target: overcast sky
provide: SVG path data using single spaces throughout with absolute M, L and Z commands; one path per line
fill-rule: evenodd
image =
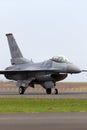
M 4 69 L 8 66 L 10 65 L 10 55 L 6 37 L 5 34 L 8 33 L 13 33 L 17 42 L 23 53 L 24 57 L 31 59 L 31 58 L 36 62 L 46 60 L 56 55 L 65 55 L 72 62 L 78 66 L 82 69 L 87 69 L 87 0 L 0 0 L 0 70 Z M 65 80 L 63 81 L 71 81 L 78 82 L 76 81 L 83 82 L 87 82 L 87 74 L 83 73 L 81 74 L 73 75 L 69 75 L 69 77 Z M 3 78 L 2 76 L 1 79 Z

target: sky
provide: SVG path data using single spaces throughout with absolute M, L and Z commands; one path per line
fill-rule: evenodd
M 23 56 L 29 59 L 33 59 L 34 62 L 40 62 L 48 59 L 58 55 L 64 55 L 73 63 L 82 69 L 87 69 L 87 1 L 85 0 L 0 0 L 0 70 L 2 70 L 6 68 L 6 67 L 10 65 L 10 59 L 11 59 L 8 45 L 6 36 L 4 35 L 7 33 L 13 33 L 14 36 L 23 54 Z M 69 75 L 67 79 L 63 80 L 65 81 L 74 82 L 87 82 L 87 73 L 80 73 L 82 74 L 73 75 Z M 0 79 L 5 80 L 4 76 L 0 76 Z

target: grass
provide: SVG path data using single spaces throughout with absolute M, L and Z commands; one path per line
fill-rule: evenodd
M 0 113 L 15 113 L 17 112 L 22 113 L 20 112 L 27 113 L 33 113 L 48 112 L 87 112 L 87 100 L 75 99 L 71 99 L 65 100 L 67 99 L 63 100 L 65 99 L 58 100 L 52 99 L 54 100 L 50 99 L 34 99 L 18 98 L 0 98 Z

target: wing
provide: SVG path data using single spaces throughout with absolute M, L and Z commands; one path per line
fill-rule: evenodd
M 59 70 L 3 70 L 5 71 L 0 71 L 0 74 L 5 74 L 3 75 L 7 74 L 11 75 L 10 74 L 12 75 L 19 74 L 23 75 L 21 74 L 27 74 L 38 73 L 41 74 L 39 73 L 45 74 L 43 73 L 48 74 L 52 74 L 56 73 L 54 74 L 63 73 L 67 73 L 63 71 L 64 72 L 60 72 Z

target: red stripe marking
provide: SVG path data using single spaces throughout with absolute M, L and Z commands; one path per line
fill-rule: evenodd
M 10 33 L 6 34 L 6 36 L 11 36 L 12 34 L 13 33 Z

